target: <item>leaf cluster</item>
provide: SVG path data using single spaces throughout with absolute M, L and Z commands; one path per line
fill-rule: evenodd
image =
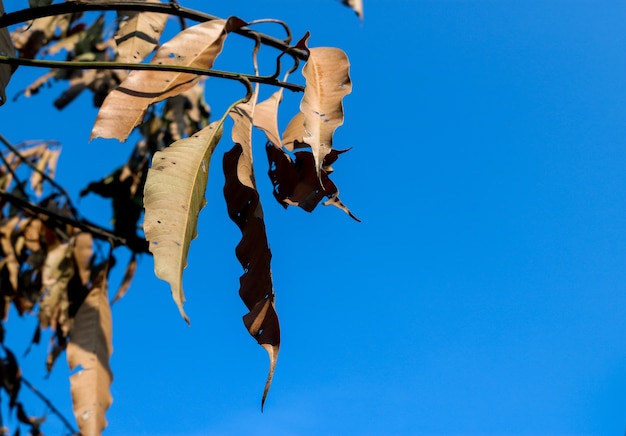
M 37 343 L 42 328 L 54 331 L 48 357 L 49 370 L 60 353 L 66 349 L 70 370 L 80 370 L 70 378 L 76 420 L 82 434 L 99 434 L 106 425 L 105 413 L 111 402 L 111 313 L 107 293 L 109 272 L 114 264 L 113 249 L 120 246 L 131 248 L 132 256 L 114 302 L 125 294 L 135 271 L 137 255 L 153 254 L 156 275 L 169 283 L 174 301 L 185 321 L 190 322 L 184 310 L 183 274 L 191 241 L 197 236 L 198 215 L 204 204 L 211 159 L 231 119 L 232 148 L 223 155 L 222 166 L 225 177 L 224 194 L 229 216 L 243 233 L 235 251 L 243 269 L 238 292 L 248 311 L 242 318 L 247 331 L 268 353 L 270 366 L 262 399 L 263 408 L 272 380 L 280 346 L 280 332 L 270 265 L 271 258 L 252 154 L 254 128 L 263 131 L 274 197 L 282 207 L 296 206 L 310 213 L 319 203 L 335 206 L 357 219 L 339 198 L 337 186 L 330 180 L 334 164 L 345 151 L 333 148 L 333 133 L 344 121 L 342 99 L 352 91 L 348 58 L 340 48 L 309 48 L 308 33 L 293 45 L 288 25 L 277 22 L 289 35 L 283 40 L 252 30 L 259 22 L 246 22 L 236 16 L 221 20 L 177 7 L 167 10 L 158 1 L 76 3 L 74 9 L 36 2 L 36 18 L 13 30 L 7 43 L 6 28 L 0 28 L 0 89 L 3 93 L 14 65 L 53 67 L 21 93 L 30 98 L 43 87 L 62 80 L 68 86 L 53 104 L 61 110 L 84 92 L 91 92 L 98 113 L 90 138 L 114 138 L 124 142 L 134 133 L 139 137 L 127 162 L 106 176 L 85 186 L 80 195 L 96 194 L 111 201 L 113 213 L 112 231 L 95 225 L 80 217 L 63 189 L 53 181 L 59 150 L 54 142 L 15 147 L 8 143 L 0 172 L 1 206 L 0 249 L 0 292 L 4 297 L 5 317 L 11 301 L 21 313 L 37 311 L 40 321 L 33 341 Z M 236 101 L 216 120 L 211 122 L 211 111 L 205 100 L 204 83 L 206 76 L 239 81 L 245 86 L 246 96 Z M 249 58 L 255 74 L 212 69 L 227 40 L 235 36 L 253 39 L 255 47 Z M 284 131 L 279 128 L 279 112 L 284 89 L 304 91 L 302 100 Z M 262 75 L 258 65 L 258 54 L 261 49 L 274 52 L 276 69 Z M 169 13 L 180 18 L 181 29 L 168 41 L 161 42 Z M 94 18 L 83 14 L 87 10 L 108 10 L 119 5 L 114 17 L 102 12 Z M 259 102 L 260 87 L 278 87 L 270 97 Z M 305 84 L 288 83 L 289 76 L 300 69 Z M 344 2 L 362 16 L 362 2 Z M 189 16 L 199 23 L 188 26 Z M 121 6 L 133 2 L 133 10 Z

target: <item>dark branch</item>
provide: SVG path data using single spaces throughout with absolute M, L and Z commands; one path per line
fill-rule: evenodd
M 79 1 L 72 1 L 41 7 L 25 9 L 0 16 L 0 28 L 2 28 L 21 23 L 37 18 L 80 12 L 93 11 L 141 11 L 162 13 L 188 19 L 199 22 L 204 22 L 219 19 L 218 17 L 180 6 L 176 2 L 166 3 L 153 3 L 137 1 L 109 0 L 105 2 L 91 1 L 87 4 Z M 302 60 L 307 60 L 307 52 L 290 46 L 284 41 L 259 32 L 254 31 L 246 27 L 242 27 L 234 32 L 244 37 L 255 39 L 259 38 L 263 44 L 286 52 Z
M 19 380 L 34 393 L 50 410 L 54 414 L 62 421 L 66 428 L 70 431 L 72 435 L 78 435 L 79 433 L 71 424 L 67 418 L 53 405 L 51 401 L 40 392 L 26 379 L 22 376 Z
M 122 69 L 135 70 L 168 71 L 186 73 L 232 80 L 242 81 L 247 79 L 250 82 L 258 83 L 280 87 L 293 91 L 300 92 L 304 92 L 304 86 L 292 83 L 280 81 L 271 76 L 256 76 L 245 74 L 216 70 L 174 65 L 158 64 L 142 64 L 111 62 L 50 61 L 51 60 L 37 60 L 11 57 L 0 55 L 0 64 L 18 65 L 25 66 L 64 69 L 85 69 L 118 70 Z

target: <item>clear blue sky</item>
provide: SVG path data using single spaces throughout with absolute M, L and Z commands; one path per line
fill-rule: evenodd
M 288 22 L 297 36 L 311 30 L 310 46 L 339 46 L 348 53 L 352 65 L 353 93 L 345 99 L 346 123 L 335 132 L 336 148 L 354 148 L 338 162 L 334 178 L 344 201 L 363 222 L 357 224 L 337 209 L 321 208 L 311 215 L 296 209 L 285 211 L 272 199 L 259 135 L 257 168 L 273 257 L 273 272 L 282 331 L 282 346 L 275 378 L 263 415 L 258 407 L 267 369 L 267 355 L 248 335 L 240 320 L 245 310 L 237 294 L 240 267 L 233 253 L 240 232 L 227 217 L 222 193 L 221 154 L 230 147 L 226 136 L 214 160 L 198 238 L 192 245 L 185 283 L 191 327 L 186 327 L 169 295 L 167 284 L 153 278 L 151 258 L 144 258 L 128 296 L 114 307 L 113 405 L 108 414 L 108 435 L 621 435 L 626 429 L 626 3 L 618 1 L 588 0 L 365 0 L 364 23 L 334 0 L 202 2 L 181 0 L 182 4 L 222 16 L 237 15 L 247 20 L 276 16 Z M 90 181 L 109 173 L 129 153 L 133 145 L 101 140 L 87 142 L 95 116 L 88 96 L 59 113 L 50 104 L 65 86 L 61 84 L 30 100 L 21 99 L 0 108 L 0 131 L 14 142 L 36 138 L 61 140 L 65 145 L 58 178 L 75 195 Z M 49 381 L 39 376 L 46 349 L 45 343 L 23 361 L 24 373 L 71 416 L 66 371 L 61 360 Z M 241 91 L 211 78 L 208 99 L 216 116 Z M 81 200 L 88 217 L 108 222 L 108 204 L 95 197 Z M 8 333 L 10 344 L 31 333 L 34 317 L 19 322 L 13 312 Z M 7 91 L 11 97 L 42 72 L 20 68 Z M 4 0 L 8 12 L 26 6 L 26 1 Z M 299 96 L 288 96 L 286 104 L 297 105 Z M 119 281 L 119 270 L 112 277 L 113 288 Z

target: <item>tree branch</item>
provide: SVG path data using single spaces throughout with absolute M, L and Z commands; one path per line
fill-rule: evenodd
M 297 92 L 304 92 L 304 86 L 292 83 L 280 81 L 271 76 L 256 76 L 240 73 L 235 73 L 224 71 L 191 67 L 183 66 L 160 64 L 145 64 L 125 63 L 110 61 L 94 62 L 38 60 L 12 57 L 8 56 L 0 55 L 0 64 L 18 65 L 23 66 L 65 69 L 87 69 L 118 70 L 122 69 L 133 70 L 166 71 L 186 73 L 240 81 L 245 78 L 250 82 L 258 83 L 280 87 Z
M 41 7 L 31 8 L 5 14 L 0 17 L 0 29 L 37 18 L 87 11 L 133 11 L 162 13 L 201 22 L 215 20 L 220 18 L 209 14 L 183 7 L 173 1 L 169 3 L 154 3 L 137 1 L 107 0 L 106 2 L 92 1 L 85 3 L 78 1 L 72 1 Z M 234 32 L 244 37 L 255 39 L 259 38 L 263 44 L 288 53 L 302 60 L 306 60 L 308 56 L 306 52 L 291 46 L 284 41 L 259 32 L 254 31 L 246 27 L 242 27 Z
M 0 198 L 4 198 L 15 206 L 19 208 L 24 212 L 32 216 L 36 216 L 43 215 L 54 221 L 75 227 L 91 234 L 98 239 L 110 242 L 116 247 L 121 246 L 126 246 L 134 252 L 141 253 L 148 253 L 148 243 L 143 239 L 138 237 L 132 240 L 127 238 L 120 237 L 111 231 L 104 228 L 85 219 L 79 220 L 56 213 L 18 197 L 4 190 L 0 190 Z
M 59 418 L 72 435 L 78 435 L 79 433 L 71 424 L 67 418 L 54 406 L 50 400 L 37 390 L 35 386 L 31 384 L 28 380 L 21 376 L 20 381 L 34 393 L 50 410 L 54 414 Z

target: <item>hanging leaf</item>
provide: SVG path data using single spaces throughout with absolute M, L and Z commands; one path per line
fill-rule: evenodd
M 168 15 L 154 12 L 118 12 L 118 18 L 121 18 L 119 28 L 115 36 L 118 52 L 118 61 L 122 62 L 139 63 L 156 48 L 163 30 L 167 21 Z M 158 0 L 151 0 L 152 3 L 158 3 Z
M 56 247 L 48 251 L 42 271 L 42 276 L 43 296 L 40 302 L 39 319 L 40 327 L 43 329 L 50 327 L 54 330 L 60 328 L 66 337 L 69 333 L 71 324 L 69 320 L 69 315 L 68 284 L 74 273 L 74 266 L 71 258 L 73 251 L 69 243 L 56 245 Z
M 87 285 L 91 278 L 91 268 L 93 253 L 93 236 L 89 233 L 84 232 L 79 234 L 75 237 L 74 242 L 73 253 L 78 275 L 83 286 Z
M 262 102 L 257 104 L 254 113 L 253 122 L 255 126 L 264 132 L 268 140 L 278 148 L 282 147 L 278 125 L 278 108 L 282 99 L 283 88 L 281 88 L 270 96 L 270 97 Z
M 341 0 L 342 4 L 351 8 L 354 10 L 360 19 L 363 19 L 363 0 Z
M 116 294 L 110 303 L 113 304 L 123 298 L 127 292 L 134 277 L 136 270 L 137 266 L 137 262 L 136 253 L 133 253 L 130 259 L 123 277 L 122 282 Z
M 337 127 L 343 124 L 344 118 L 342 103 L 343 97 L 351 92 L 352 86 L 349 74 L 349 62 L 347 56 L 342 50 L 335 48 L 314 48 L 309 50 L 309 58 L 302 71 L 306 81 L 306 85 L 304 95 L 299 108 L 304 115 L 304 128 L 307 134 L 303 139 L 312 149 L 317 175 L 321 177 L 320 170 L 325 157 L 332 148 L 332 140 L 333 134 Z
M 67 359 L 70 371 L 79 370 L 74 374 L 70 376 L 70 382 L 74 413 L 81 435 L 90 436 L 100 435 L 107 424 L 105 413 L 112 402 L 110 387 L 113 378 L 109 363 L 112 352 L 112 330 L 111 313 L 107 293 L 107 283 L 104 270 L 94 281 L 94 286 L 89 293 L 77 312 L 70 335 L 70 341 L 67 347 Z
M 253 184 L 249 185 L 253 179 L 251 161 L 241 144 L 237 144 L 223 157 L 223 167 L 225 178 L 224 194 L 230 218 L 235 222 L 242 232 L 242 238 L 236 249 L 236 255 L 245 271 L 240 280 L 239 294 L 249 311 L 243 318 L 244 324 L 250 333 L 267 352 L 270 360 L 270 366 L 262 398 L 262 408 L 263 408 L 273 377 L 280 345 L 280 328 L 274 304 L 275 295 L 272 282 L 270 265 L 271 257 L 258 193 Z
M 207 186 L 209 165 L 212 154 L 221 137 L 225 116 L 218 121 L 214 122 L 191 137 L 180 140 L 154 155 L 144 188 L 144 205 L 145 209 L 144 228 L 145 236 L 149 243 L 149 250 L 153 253 L 156 275 L 169 283 L 173 298 L 183 318 L 189 323 L 189 319 L 183 310 L 184 294 L 182 286 L 182 273 L 187 264 L 187 256 L 192 239 L 196 237 L 198 214 L 206 202 L 204 195 Z
M 4 104 L 6 100 L 6 95 L 5 91 L 9 81 L 13 72 L 11 65 L 0 64 L 0 105 Z M 15 49 L 12 42 L 7 28 L 2 28 L 0 31 L 0 55 L 9 56 L 15 56 Z M 0 16 L 4 14 L 4 8 L 1 0 L 0 1 Z
M 107 96 L 100 110 L 91 134 L 92 139 L 97 137 L 116 138 L 122 141 L 126 140 L 133 128 L 141 123 L 148 107 L 152 104 L 181 93 L 193 86 L 199 78 L 197 74 L 160 71 L 133 71 L 120 85 Z M 221 52 L 227 33 L 246 24 L 238 18 L 232 17 L 227 20 L 216 20 L 196 25 L 181 32 L 171 40 L 160 47 L 150 63 L 157 64 L 205 68 L 211 68 L 216 58 Z

